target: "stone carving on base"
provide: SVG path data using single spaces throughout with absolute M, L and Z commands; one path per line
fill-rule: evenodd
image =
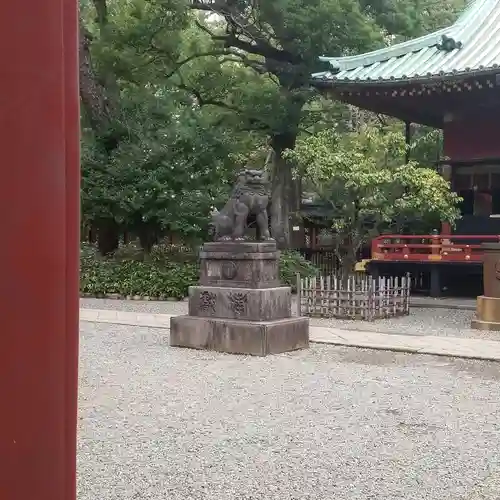
M 208 312 L 215 313 L 216 299 L 216 294 L 208 291 L 204 291 L 200 293 L 199 305 L 200 311 L 204 312 Z
M 239 317 L 245 313 L 248 300 L 248 294 L 241 292 L 234 292 L 229 294 L 229 298 L 231 310 L 234 311 L 235 315 Z
M 235 263 L 233 262 L 225 262 L 221 267 L 221 271 L 222 277 L 226 280 L 231 280 L 235 278 L 237 274 L 237 267 Z
M 267 209 L 269 202 L 269 185 L 265 171 L 249 169 L 245 169 L 239 174 L 237 182 L 231 194 L 230 198 L 224 207 L 220 212 L 216 210 L 212 214 L 212 223 L 215 229 L 215 241 L 231 240 L 242 241 L 245 239 L 245 232 L 247 225 L 248 218 L 251 214 L 255 216 L 261 241 L 267 241 L 272 240 L 269 229 L 268 214 Z

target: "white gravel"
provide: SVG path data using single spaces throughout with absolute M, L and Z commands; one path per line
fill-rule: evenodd
M 113 325 L 83 324 L 81 338 L 79 465 L 79 500 L 251 500 L 313 499 L 318 500 L 459 500 L 498 499 L 500 468 L 500 408 L 497 400 L 500 389 L 499 364 L 325 346 L 286 355 L 256 358 L 169 348 L 167 335 L 160 331 Z
M 409 316 L 371 322 L 315 318 L 311 318 L 310 324 L 314 326 L 333 327 L 350 330 L 371 331 L 392 334 L 448 336 L 468 338 L 482 338 L 496 340 L 500 340 L 500 332 L 484 332 L 471 329 L 469 324 L 475 313 L 469 310 L 462 310 L 438 308 L 415 308 L 411 309 Z M 81 299 L 81 304 L 83 308 L 114 309 L 129 311 L 160 313 L 174 315 L 187 314 L 187 301 L 175 302 L 151 302 L 104 299 Z M 296 305 L 292 306 L 292 313 L 296 313 Z

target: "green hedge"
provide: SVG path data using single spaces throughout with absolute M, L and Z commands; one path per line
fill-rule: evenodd
M 296 274 L 298 273 L 304 277 L 316 276 L 319 272 L 318 268 L 305 259 L 299 252 L 291 250 L 281 252 L 280 257 L 280 278 L 282 283 L 292 287 L 292 291 L 296 291 Z
M 129 245 L 120 249 L 113 258 L 104 259 L 98 255 L 94 247 L 84 244 L 81 249 L 81 266 L 80 289 L 81 293 L 96 296 L 115 294 L 126 296 L 148 296 L 154 298 L 173 298 L 182 299 L 188 295 L 188 288 L 198 282 L 199 268 L 195 252 L 184 249 L 180 250 L 174 247 L 160 246 L 154 248 L 149 258 L 145 261 L 142 254 L 134 245 Z M 297 271 L 304 275 L 313 275 L 317 273 L 317 269 L 296 252 L 289 251 L 281 253 L 280 266 L 280 275 L 283 283 L 295 287 L 295 276 Z

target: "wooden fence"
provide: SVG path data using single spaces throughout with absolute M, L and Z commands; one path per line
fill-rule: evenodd
M 337 256 L 333 250 L 303 248 L 299 250 L 299 251 L 305 259 L 309 261 L 317 267 L 323 274 L 328 275 L 338 272 L 340 267 Z
M 297 275 L 297 311 L 299 316 L 324 317 L 332 317 L 346 319 L 358 319 L 370 321 L 377 319 L 400 316 L 409 314 L 409 302 L 411 281 L 409 275 L 402 277 L 385 277 L 375 278 L 363 274 L 359 274 L 342 279 L 336 276 L 327 276 L 308 278 L 303 278 Z

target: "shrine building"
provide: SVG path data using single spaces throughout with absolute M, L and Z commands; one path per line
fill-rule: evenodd
M 474 0 L 453 25 L 427 35 L 367 53 L 346 57 L 322 57 L 323 62 L 329 64 L 325 71 L 312 75 L 312 84 L 331 98 L 377 113 L 395 117 L 406 123 L 407 140 L 410 141 L 410 123 L 422 124 L 443 130 L 443 155 L 438 167 L 442 175 L 451 182 L 452 189 L 462 197 L 461 217 L 452 231 L 443 223 L 440 235 L 417 236 L 385 235 L 373 241 L 370 267 L 375 272 L 428 271 L 430 278 L 432 295 L 439 295 L 444 275 L 464 271 L 480 275 L 482 267 L 481 242 L 499 241 L 500 228 L 500 0 Z

